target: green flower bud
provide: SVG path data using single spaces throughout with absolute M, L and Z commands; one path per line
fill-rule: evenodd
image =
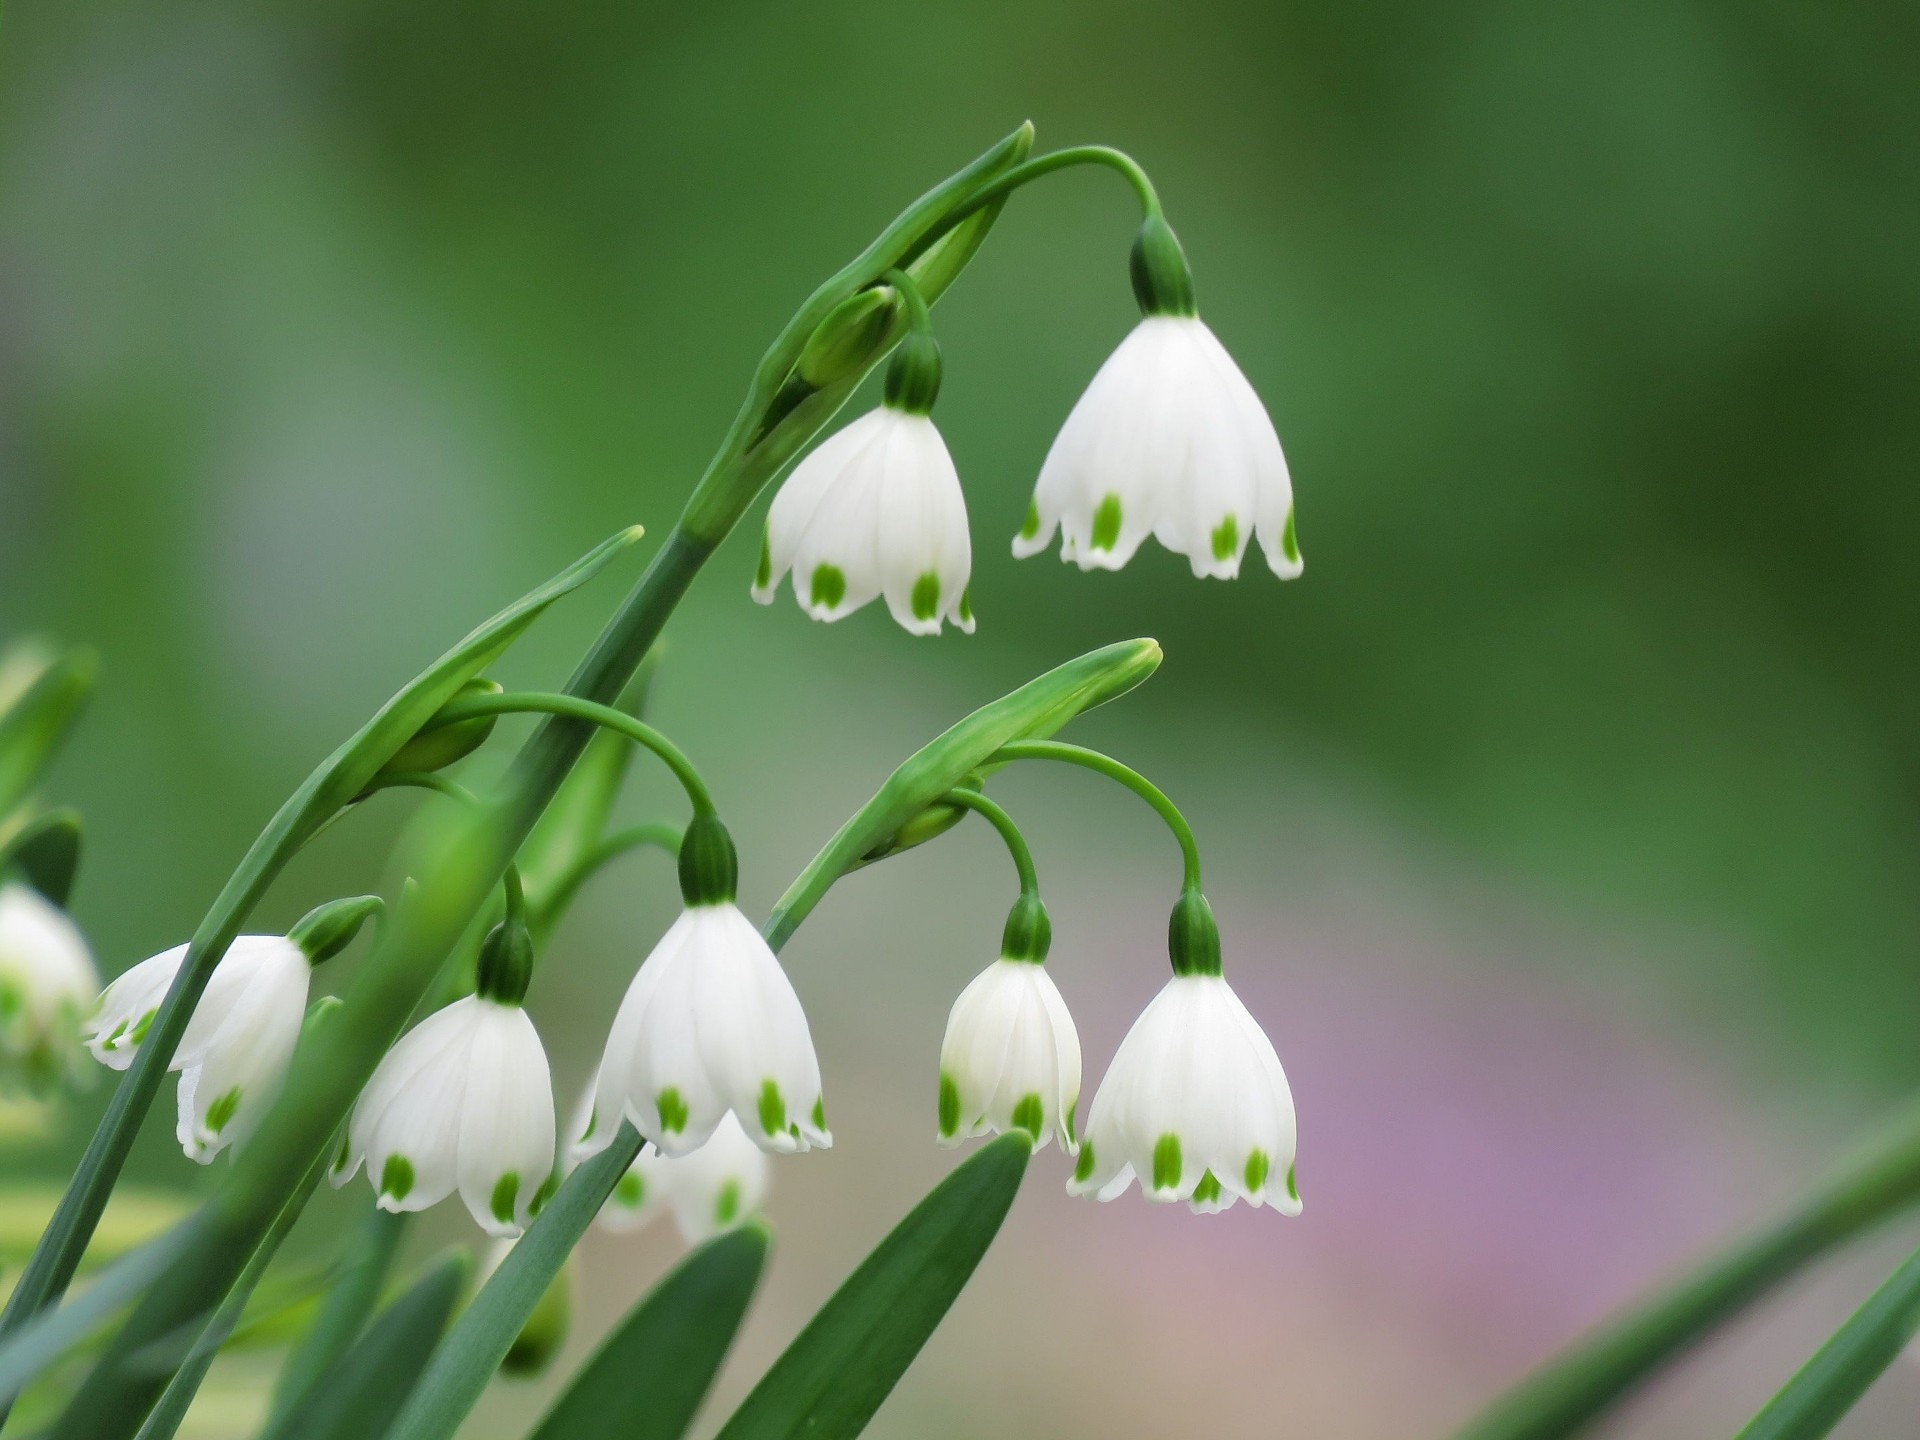
M 899 298 L 890 288 L 877 287 L 860 290 L 837 306 L 808 339 L 794 370 L 799 378 L 814 389 L 821 389 L 860 372 L 872 363 L 899 322 L 902 308 Z
M 1162 216 L 1154 213 L 1144 221 L 1136 235 L 1130 256 L 1130 274 L 1135 295 L 1143 314 L 1150 315 L 1192 316 L 1197 313 L 1192 278 L 1183 250 L 1175 234 Z
M 1175 975 L 1217 976 L 1221 974 L 1221 946 L 1218 930 L 1208 902 L 1198 889 L 1185 889 L 1172 911 L 1169 924 L 1169 951 Z
M 1001 955 L 1004 959 L 1038 963 L 1044 962 L 1050 948 L 1051 924 L 1047 910 L 1038 895 L 1023 893 L 1016 901 L 1009 914 L 1003 930 Z
M 737 852 L 725 825 L 715 815 L 697 815 L 688 825 L 682 841 L 678 864 L 683 900 L 688 907 L 732 903 L 737 893 Z
M 69 808 L 43 814 L 12 829 L 12 833 L 0 838 L 0 881 L 13 874 L 24 881 L 57 906 L 65 907 L 75 879 L 81 850 L 82 824 L 79 813 Z
M 442 724 L 436 716 L 430 718 L 382 767 L 381 773 L 430 773 L 451 765 L 479 748 L 490 736 L 499 717 L 490 715 L 472 718 L 451 724 Z M 476 677 L 464 683 L 449 703 L 478 696 L 500 694 L 503 688 L 492 680 Z
M 476 994 L 503 1005 L 520 1006 L 532 977 L 534 954 L 531 937 L 524 922 L 511 916 L 493 926 L 483 941 L 476 964 Z
M 885 378 L 884 401 L 890 408 L 914 415 L 929 415 L 938 396 L 942 375 L 939 345 L 932 335 L 916 332 L 908 335 L 900 344 L 889 364 Z
M 366 895 L 335 900 L 318 906 L 297 922 L 286 937 L 305 954 L 310 964 L 316 966 L 335 956 L 350 944 L 365 921 L 384 912 L 386 903 L 380 896 Z
M 30 790 L 64 741 L 93 688 L 99 669 L 97 656 L 91 650 L 77 649 L 61 653 L 50 652 L 43 642 L 27 642 L 10 650 L 4 660 L 4 684 L 10 698 L 0 708 L 0 816 L 10 811 Z

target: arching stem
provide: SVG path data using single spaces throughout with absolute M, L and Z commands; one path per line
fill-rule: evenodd
M 1038 896 L 1037 876 L 1029 847 L 1017 826 L 1005 809 L 975 790 L 957 789 L 946 793 L 943 802 L 971 810 L 987 819 L 999 833 L 1005 844 L 1017 872 L 1021 893 L 1028 896 Z
M 1181 849 L 1184 868 L 1184 889 L 1198 891 L 1202 882 L 1198 848 L 1191 829 L 1178 807 L 1154 784 L 1132 768 L 1100 752 L 1064 742 L 1036 740 L 1011 742 L 994 753 L 990 762 L 1022 760 L 1047 760 L 1077 765 L 1113 779 L 1145 800 L 1161 817 L 1173 834 Z

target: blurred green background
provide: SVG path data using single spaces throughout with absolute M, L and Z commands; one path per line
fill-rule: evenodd
M 93 830 L 77 908 L 109 973 L 184 936 L 270 808 L 372 705 L 473 622 L 625 523 L 665 532 L 777 326 L 900 206 L 1029 115 L 1042 145 L 1117 143 L 1150 168 L 1194 263 L 1202 310 L 1271 406 L 1294 468 L 1306 577 L 1202 584 L 1155 547 L 1115 577 L 1006 553 L 1052 431 L 1134 316 L 1124 274 L 1133 202 L 1112 175 L 1075 171 L 1020 195 L 937 319 L 948 362 L 939 418 L 969 488 L 979 634 L 915 642 L 874 609 L 831 629 L 747 602 L 761 509 L 722 551 L 673 626 L 656 715 L 709 767 L 742 840 L 745 900 L 759 910 L 899 757 L 970 707 L 1094 643 L 1151 633 L 1169 655 L 1153 684 L 1075 732 L 1144 766 L 1200 826 L 1235 980 L 1278 1042 L 1301 1104 L 1301 1220 L 1068 1203 L 1048 1151 L 975 1286 L 870 1433 L 880 1436 L 1434 1435 L 1608 1307 L 1817 1175 L 1846 1133 L 1920 1078 L 1920 671 L 1915 665 L 1920 437 L 1920 22 L 1911 6 L 1630 0 L 1608 6 L 1045 3 L 723 5 L 15 4 L 0 22 L 0 625 L 99 645 L 106 685 L 55 781 Z M 990 838 L 969 830 L 845 886 L 787 952 L 822 1048 L 839 1144 L 776 1170 L 776 1271 L 722 1390 L 735 1396 L 856 1258 L 951 1160 L 931 1145 L 934 1053 L 951 996 L 991 954 L 1010 887 Z M 1146 814 L 1082 776 L 1020 776 L 1004 791 L 1034 835 L 1092 1083 L 1159 978 L 1174 860 Z M 1860 1296 L 1890 1251 L 1869 1249 L 1719 1346 L 1625 1417 L 1620 1434 L 1726 1434 Z M 642 860 L 600 885 L 563 935 L 532 996 L 565 1090 L 586 1076 L 614 998 L 671 911 L 668 877 Z M 263 924 L 374 878 L 407 800 L 333 833 L 265 908 Z M 676 1248 L 661 1228 L 592 1247 L 579 1350 Z M 570 600 L 511 657 L 506 679 L 559 682 L 627 577 Z M 1885 1381 L 1842 1434 L 1908 1435 L 1920 1370 Z M 149 1183 L 201 1185 L 156 1120 L 137 1171 Z M 74 1154 L 98 1089 L 59 1138 L 4 1162 L 50 1176 Z M 539 1390 L 500 1391 L 472 1432 L 509 1435 Z M 633 812 L 672 806 L 649 772 Z

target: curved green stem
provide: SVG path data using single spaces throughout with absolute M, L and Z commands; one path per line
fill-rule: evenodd
M 986 182 L 961 205 L 952 210 L 919 243 L 922 251 L 947 231 L 977 211 L 1000 200 L 1033 181 L 1060 170 L 1083 165 L 1098 165 L 1114 170 L 1128 181 L 1140 204 L 1144 219 L 1164 216 L 1158 193 L 1143 168 L 1126 153 L 1108 146 L 1088 145 L 1066 148 L 1024 161 Z
M 530 692 L 508 692 L 500 694 L 463 697 L 442 708 L 438 723 L 445 725 L 489 715 L 539 713 L 587 721 L 632 740 L 656 754 L 672 771 L 685 790 L 697 816 L 717 813 L 709 791 L 690 759 L 660 731 L 617 708 L 570 694 Z
M 450 778 L 436 772 L 392 772 L 379 775 L 367 791 L 369 795 L 380 790 L 407 788 L 427 790 L 468 805 L 478 805 L 481 801 L 473 792 Z
M 974 811 L 988 820 L 999 833 L 1005 843 L 1018 875 L 1021 893 L 1030 896 L 1038 896 L 1037 877 L 1029 848 L 1017 826 L 1005 809 L 978 792 L 966 789 L 954 789 L 941 798 L 944 802 Z
M 1132 768 L 1100 752 L 1066 742 L 1034 740 L 1010 742 L 994 753 L 989 763 L 1019 760 L 1047 760 L 1077 765 L 1113 779 L 1145 800 L 1160 816 L 1172 832 L 1181 849 L 1184 868 L 1184 888 L 1196 891 L 1201 887 L 1201 869 L 1198 848 L 1191 829 L 1178 807 L 1154 784 Z
M 902 268 L 890 268 L 882 277 L 884 283 L 893 288 L 903 299 L 907 307 L 910 327 L 913 332 L 923 334 L 932 334 L 930 310 L 919 287 Z
M 536 919 L 539 925 L 550 925 L 566 909 L 581 886 L 604 866 L 635 849 L 653 846 L 671 857 L 677 857 L 683 832 L 682 828 L 667 822 L 647 822 L 622 830 L 606 837 L 562 873 L 550 886 L 548 895 L 538 907 Z

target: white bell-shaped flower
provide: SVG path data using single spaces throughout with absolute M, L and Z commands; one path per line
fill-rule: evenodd
M 1286 580 L 1300 575 L 1303 565 L 1295 537 L 1291 483 L 1278 436 L 1261 399 L 1209 328 L 1193 314 L 1148 314 L 1108 358 L 1070 414 L 1045 459 L 1024 525 L 1012 544 L 1014 556 L 1024 558 L 1047 548 L 1057 528 L 1062 534 L 1060 556 L 1085 568 L 1120 569 L 1150 533 L 1169 549 L 1187 557 L 1196 576 L 1236 578 L 1247 543 L 1256 533 L 1273 573 Z
M 952 1006 L 940 1055 L 939 1140 L 949 1146 L 988 1132 L 1026 1131 L 1040 1148 L 1055 1136 L 1068 1155 L 1077 1150 L 1073 1118 L 1081 1084 L 1081 1054 L 1076 1030 L 1056 985 L 1040 960 L 1003 955 L 970 982 Z
M 1176 974 L 1141 1015 L 1123 1041 L 1093 1101 L 1069 1192 L 1113 1200 L 1137 1178 L 1150 1201 L 1186 1200 L 1195 1212 L 1212 1213 L 1243 1199 L 1293 1215 L 1302 1209 L 1292 1174 L 1296 1141 L 1295 1114 L 1289 1087 L 1273 1045 L 1223 977 L 1216 972 Z
M 705 1144 L 728 1112 L 734 1112 L 753 1141 L 765 1150 L 788 1153 L 829 1146 L 818 1063 L 804 1012 L 787 976 L 763 938 L 731 900 L 689 905 L 641 965 L 615 1016 L 596 1082 L 593 1119 L 584 1142 L 590 1153 L 605 1147 L 623 1117 L 666 1156 L 684 1156 Z
M 0 884 L 0 1082 L 17 1075 L 38 1089 L 74 1072 L 79 1063 L 81 1023 L 99 988 L 98 975 L 84 937 L 66 913 L 27 884 L 12 882 Z
M 970 634 L 975 628 L 969 596 L 971 553 L 965 501 L 957 472 L 941 435 L 929 416 L 883 405 L 833 435 L 802 460 L 782 486 L 769 511 L 759 567 L 751 593 L 762 604 L 771 603 L 789 570 L 796 599 L 815 620 L 836 621 L 882 595 L 900 626 L 917 635 L 939 634 L 944 618 Z
M 168 1068 L 180 1072 L 176 1134 L 187 1156 L 203 1164 L 252 1133 L 278 1096 L 300 1034 L 307 1004 L 313 963 L 297 942 L 282 936 L 244 935 L 235 938 L 214 968 Z M 88 1025 L 86 1044 L 96 1059 L 117 1071 L 129 1067 L 188 951 L 182 944 L 133 966 L 107 986 Z
M 598 1223 L 609 1232 L 625 1232 L 644 1225 L 663 1210 L 671 1210 L 682 1237 L 694 1245 L 748 1220 L 761 1209 L 767 1192 L 771 1163 L 767 1155 L 746 1133 L 736 1116 L 727 1114 L 704 1145 L 684 1155 L 670 1158 L 648 1146 L 618 1182 L 599 1214 Z
M 380 1208 L 395 1212 L 421 1211 L 457 1191 L 477 1223 L 495 1237 L 520 1234 L 549 1193 L 555 1153 L 555 1122 L 548 1059 L 534 1026 L 517 1001 L 472 994 L 435 1012 L 406 1034 L 381 1061 L 352 1111 L 346 1142 L 330 1177 L 336 1187 L 346 1184 L 364 1162 Z

